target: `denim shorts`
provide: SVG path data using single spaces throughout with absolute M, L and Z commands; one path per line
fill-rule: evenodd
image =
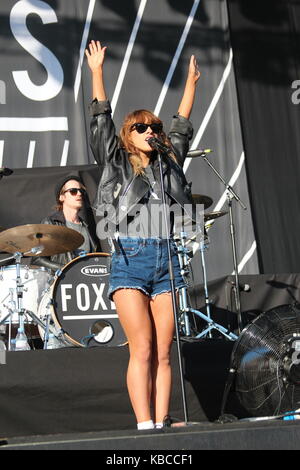
M 166 239 L 154 238 L 120 238 L 118 244 L 120 249 L 113 252 L 111 262 L 111 271 L 110 275 L 108 295 L 111 300 L 114 292 L 119 289 L 124 288 L 138 289 L 148 296 L 153 297 L 159 294 L 171 291 L 171 287 L 169 271 L 167 241 Z M 176 244 L 173 240 L 170 240 L 171 255 L 174 275 L 174 283 L 176 289 L 184 287 L 185 283 L 181 274 L 179 261 Z

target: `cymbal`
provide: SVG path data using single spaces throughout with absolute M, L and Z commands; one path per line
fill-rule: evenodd
M 5 230 L 0 233 L 0 250 L 11 253 L 15 253 L 17 252 L 24 253 L 28 256 L 51 256 L 55 254 L 63 253 L 74 250 L 80 246 L 84 240 L 83 236 L 76 231 L 72 229 L 62 226 L 46 224 L 26 224 L 28 225 L 18 226 Z M 42 246 L 43 248 L 41 252 L 36 253 L 28 253 L 33 247 Z
M 207 222 L 209 220 L 215 219 L 223 216 L 227 214 L 229 212 L 227 211 L 216 211 L 214 212 L 209 212 L 204 214 L 204 222 Z
M 192 194 L 193 202 L 196 204 L 202 204 L 204 205 L 204 209 L 206 209 L 210 207 L 212 205 L 213 201 L 209 196 L 202 195 L 198 194 L 194 194 L 193 196 Z

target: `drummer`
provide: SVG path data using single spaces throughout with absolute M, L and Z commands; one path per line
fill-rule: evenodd
M 86 190 L 80 178 L 75 175 L 69 175 L 58 182 L 55 188 L 55 195 L 56 201 L 55 212 L 45 218 L 40 222 L 43 224 L 48 224 L 62 226 L 75 230 L 83 236 L 84 240 L 83 244 L 75 251 L 52 255 L 51 257 L 38 257 L 34 259 L 34 264 L 49 268 L 54 271 L 60 270 L 65 265 L 80 254 L 86 251 L 86 253 L 100 251 L 99 242 L 95 233 L 89 227 L 83 219 L 81 215 L 86 206 L 86 198 L 87 200 Z

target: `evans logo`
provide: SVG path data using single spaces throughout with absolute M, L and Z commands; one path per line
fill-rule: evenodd
M 90 265 L 92 266 L 87 266 L 82 268 L 81 271 L 81 273 L 87 276 L 93 276 L 98 277 L 100 274 L 100 276 L 107 275 L 109 274 L 107 266 L 103 265 Z

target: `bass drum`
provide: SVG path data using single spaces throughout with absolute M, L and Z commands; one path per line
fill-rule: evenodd
M 99 346 L 122 346 L 127 344 L 126 337 L 120 324 L 114 303 L 107 298 L 110 269 L 110 255 L 105 253 L 91 253 L 84 256 L 80 256 L 74 259 L 65 266 L 55 280 L 51 289 L 50 301 L 46 297 L 44 304 L 50 306 L 54 325 L 58 332 L 62 333 L 66 342 L 72 345 L 84 347 Z M 39 313 L 40 319 L 44 314 L 43 307 Z

